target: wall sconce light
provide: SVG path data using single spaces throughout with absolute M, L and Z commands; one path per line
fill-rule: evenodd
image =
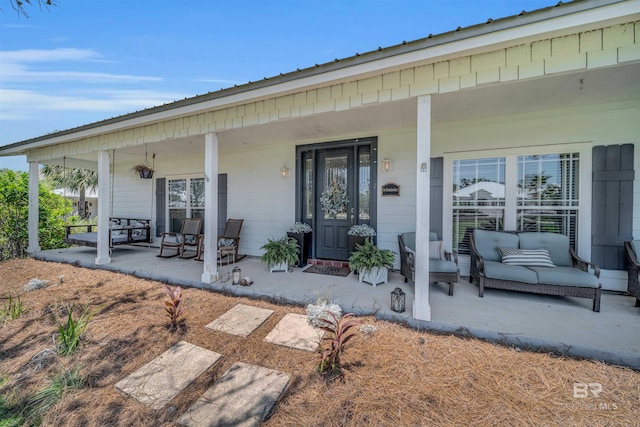
M 385 172 L 389 172 L 391 164 L 391 160 L 389 158 L 385 158 L 383 161 L 383 169 Z
M 427 171 L 427 164 L 426 162 L 422 162 L 420 168 L 420 172 L 422 173 L 426 173 Z
M 284 166 L 281 168 L 281 172 L 282 178 L 286 178 L 288 176 L 289 170 L 286 166 Z

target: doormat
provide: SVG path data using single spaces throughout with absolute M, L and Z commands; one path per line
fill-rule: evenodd
M 314 264 L 302 272 L 308 273 L 325 274 L 325 275 L 338 276 L 345 277 L 349 275 L 351 271 L 348 267 L 338 267 Z

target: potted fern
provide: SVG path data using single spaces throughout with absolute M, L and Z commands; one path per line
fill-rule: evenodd
M 387 283 L 388 279 L 388 268 L 392 267 L 395 257 L 394 253 L 390 250 L 386 249 L 381 249 L 374 245 L 370 239 L 366 239 L 363 245 L 357 245 L 355 250 L 349 260 L 350 270 L 359 272 L 359 281 L 368 283 L 374 286 L 381 283 Z
M 268 265 L 270 272 L 279 271 L 288 271 L 289 264 L 294 265 L 298 260 L 298 254 L 300 249 L 295 239 L 286 236 L 279 239 L 268 239 L 267 243 L 260 248 L 266 251 L 261 258 L 262 262 Z

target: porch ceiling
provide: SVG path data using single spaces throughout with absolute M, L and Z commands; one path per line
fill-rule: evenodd
M 613 67 L 503 84 L 491 85 L 432 96 L 432 120 L 434 124 L 479 119 L 486 117 L 511 115 L 618 101 L 640 100 L 640 63 Z M 302 143 L 334 140 L 344 137 L 371 136 L 384 129 L 412 128 L 416 126 L 416 99 L 411 99 L 361 107 L 336 113 L 319 114 L 309 117 L 287 119 L 268 124 L 236 129 L 219 133 L 221 151 L 228 147 L 272 144 L 289 142 Z M 149 144 L 149 155 L 154 152 L 163 157 L 189 153 L 202 153 L 204 149 L 204 136 L 194 136 Z M 117 156 L 133 159 L 144 159 L 145 145 L 138 145 L 117 150 Z M 93 153 L 77 158 L 95 163 L 98 155 Z

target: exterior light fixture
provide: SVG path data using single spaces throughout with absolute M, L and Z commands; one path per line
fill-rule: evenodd
M 406 296 L 405 292 L 403 292 L 401 288 L 397 287 L 391 293 L 391 310 L 395 312 L 401 313 L 405 311 L 405 304 Z
M 427 164 L 426 162 L 422 162 L 420 168 L 420 172 L 422 173 L 426 173 L 428 169 Z
M 389 158 L 385 158 L 383 161 L 383 169 L 385 172 L 389 172 L 391 164 L 391 160 Z
M 282 178 L 286 178 L 288 176 L 289 170 L 286 166 L 284 166 L 281 168 L 281 172 Z

